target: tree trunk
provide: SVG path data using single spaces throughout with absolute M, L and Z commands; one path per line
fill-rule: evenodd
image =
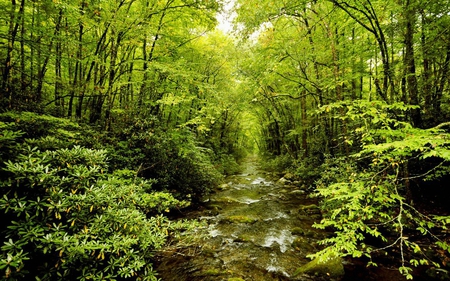
M 325 137 L 322 138 L 323 154 L 327 154 L 331 152 L 330 141 L 333 138 L 327 114 L 325 112 L 321 119 L 322 126 L 324 130 Z M 313 54 L 315 51 L 315 46 L 314 41 L 312 35 L 312 28 L 310 27 L 308 19 L 305 16 L 304 20 L 305 26 L 307 30 L 308 38 L 309 43 L 311 47 Z M 314 76 L 315 74 L 316 81 L 320 81 L 320 73 L 318 63 L 314 58 L 313 62 Z M 318 87 L 316 87 L 316 94 L 319 100 L 320 106 L 324 106 L 323 91 Z
M 304 93 L 301 93 L 300 103 L 301 111 L 301 121 L 302 119 L 301 126 L 302 130 L 301 135 L 301 141 L 303 153 L 303 158 L 305 159 L 309 156 L 308 141 L 308 129 L 307 131 L 308 126 L 307 105 L 306 96 L 306 92 L 302 92 Z
M 12 61 L 12 55 L 20 23 L 20 19 L 16 19 L 16 12 L 17 4 L 16 0 L 11 0 L 11 8 L 9 18 L 10 22 L 9 23 L 8 39 L 6 51 L 6 56 L 3 67 L 2 80 L 2 88 L 3 96 L 7 101 L 8 107 L 12 108 L 12 83 L 11 79 Z M 18 15 L 20 16 L 23 12 L 25 1 L 26 0 L 22 0 L 20 4 Z
M 408 102 L 410 105 L 419 106 L 418 87 L 415 64 L 414 43 L 414 27 L 416 20 L 416 16 L 415 12 L 414 3 L 412 5 L 411 0 L 406 0 L 404 10 L 405 8 L 405 25 L 406 23 L 405 37 L 404 72 L 406 79 L 407 90 L 408 98 Z M 421 127 L 422 123 L 420 108 L 415 108 L 417 109 L 412 109 L 410 113 L 412 122 L 415 127 Z
M 425 30 L 426 26 L 426 16 L 425 11 L 421 10 L 421 15 L 421 44 L 422 55 L 423 61 L 422 60 L 423 73 L 422 92 L 424 95 L 424 108 L 427 113 L 428 114 L 432 112 L 432 99 L 431 74 L 429 55 L 430 51 L 428 50 L 427 43 L 427 38 Z
M 441 105 L 443 94 L 445 88 L 445 84 L 448 83 L 449 79 L 448 74 L 449 74 L 450 62 L 450 40 L 447 44 L 446 56 L 442 69 L 440 77 L 437 80 L 437 84 L 433 99 L 433 112 L 434 118 L 439 121 L 442 117 L 441 110 Z
M 55 76 L 56 80 L 55 82 L 54 93 L 55 105 L 57 112 L 58 116 L 62 116 L 63 110 L 63 98 L 61 93 L 62 89 L 62 65 L 61 67 L 62 59 L 62 41 L 60 29 L 63 15 L 63 10 L 60 8 L 57 22 L 55 28 L 56 41 L 55 50 Z
M 105 130 L 108 130 L 110 126 L 111 111 L 113 107 L 115 96 L 114 82 L 116 77 L 116 62 L 119 48 L 123 34 L 122 32 L 119 32 L 116 38 L 114 38 L 114 30 L 111 36 L 111 54 L 110 61 L 108 89 L 107 91 L 106 98 L 107 101 L 105 113 Z
M 20 22 L 21 27 L 20 30 L 20 71 L 21 77 L 20 82 L 21 88 L 20 86 L 20 91 L 22 95 L 26 94 L 27 88 L 27 83 L 25 67 L 25 23 L 24 6 L 24 2 L 23 0 L 21 5 L 24 7 L 21 7 L 19 12 Z
M 78 67 L 75 68 L 79 71 L 75 71 L 75 77 L 73 85 L 75 90 L 78 95 L 78 100 L 75 112 L 75 116 L 77 119 L 81 119 L 82 115 L 82 108 L 84 97 L 84 93 L 81 89 L 81 85 L 80 84 L 83 78 L 83 72 L 82 61 L 81 63 L 83 56 L 83 39 L 84 25 L 82 21 L 80 21 L 79 24 L 78 45 L 77 56 L 77 61 L 76 63 Z M 80 12 L 82 15 L 84 7 L 84 3 L 83 1 L 82 6 Z
M 360 25 L 365 29 L 374 35 L 381 55 L 383 69 L 382 86 L 376 78 L 375 80 L 375 84 L 378 95 L 385 101 L 388 103 L 395 100 L 395 96 L 396 94 L 392 71 L 389 56 L 389 50 L 385 36 L 377 15 L 373 6 L 370 0 L 357 3 L 361 6 L 352 6 L 349 1 L 328 0 L 330 1 L 345 12 Z M 362 20 L 364 17 L 366 21 Z

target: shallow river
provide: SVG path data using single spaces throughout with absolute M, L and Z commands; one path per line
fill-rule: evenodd
M 315 252 L 318 248 L 317 241 L 323 238 L 326 234 L 312 227 L 313 222 L 320 219 L 320 214 L 314 199 L 310 198 L 300 184 L 283 183 L 276 177 L 259 169 L 255 158 L 249 158 L 245 164 L 245 170 L 242 174 L 226 178 L 227 184 L 207 198 L 203 208 L 183 213 L 183 218 L 197 219 L 204 222 L 206 226 L 197 230 L 206 237 L 188 247 L 174 247 L 158 254 L 155 269 L 162 281 L 247 281 L 300 280 L 312 281 L 333 280 L 325 276 L 294 275 L 296 269 L 310 261 L 305 255 Z M 376 267 L 367 268 L 364 262 L 348 259 L 344 260 L 345 274 L 340 281 L 393 281 L 406 280 L 388 260 Z M 413 279 L 417 281 L 445 280 L 432 278 L 419 272 Z
M 314 203 L 302 189 L 270 180 L 270 175 L 262 172 L 258 169 L 255 161 L 249 160 L 243 173 L 239 175 L 228 177 L 227 183 L 222 190 L 215 193 L 205 199 L 206 205 L 205 209 L 188 215 L 207 222 L 208 226 L 204 231 L 208 234 L 206 239 L 182 253 L 169 252 L 160 256 L 160 263 L 156 269 L 160 274 L 162 281 L 205 280 L 311 280 L 303 276 L 293 276 L 296 269 L 309 261 L 305 256 L 315 250 L 317 241 L 322 234 L 311 227 L 314 221 L 320 218 L 319 212 Z

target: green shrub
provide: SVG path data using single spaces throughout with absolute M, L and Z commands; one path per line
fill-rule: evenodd
M 91 128 L 79 125 L 66 119 L 28 112 L 9 112 L 0 114 L 0 130 L 4 130 L 0 137 L 0 145 L 9 147 L 9 151 L 1 151 L 4 161 L 11 160 L 17 155 L 23 146 L 37 147 L 40 151 L 44 150 L 64 148 L 72 148 L 76 145 L 98 149 L 104 149 L 108 150 L 109 166 L 109 171 L 120 169 L 128 169 L 147 179 L 158 179 L 153 185 L 154 188 L 161 191 L 168 190 L 180 198 L 185 199 L 189 198 L 198 199 L 214 188 L 221 179 L 220 173 L 216 170 L 211 162 L 213 155 L 212 151 L 200 147 L 196 144 L 194 135 L 186 129 L 163 130 L 155 118 L 141 119 L 136 119 L 133 123 L 114 128 L 113 132 L 96 132 Z
M 316 227 L 333 229 L 335 235 L 320 242 L 328 247 L 312 256 L 334 255 L 372 258 L 378 253 L 389 251 L 398 254 L 398 270 L 410 280 L 413 266 L 424 265 L 436 267 L 446 263 L 426 254 L 431 251 L 450 253 L 450 246 L 444 236 L 450 222 L 450 217 L 433 214 L 428 210 L 421 210 L 413 204 L 411 182 L 419 178 L 428 179 L 438 179 L 450 174 L 450 135 L 441 128 L 450 124 L 446 122 L 432 129 L 418 129 L 403 121 L 399 121 L 397 117 L 410 108 L 400 103 L 390 105 L 380 102 L 357 101 L 350 104 L 334 104 L 344 114 L 338 118 L 348 121 L 355 129 L 353 139 L 347 139 L 348 143 L 360 143 L 361 150 L 346 157 L 328 159 L 322 167 L 324 172 L 317 184 L 318 195 L 322 198 L 323 218 L 320 223 L 315 224 Z M 430 169 L 418 174 L 411 170 L 409 164 L 414 161 L 424 163 L 430 158 L 434 158 L 436 165 L 425 164 Z M 420 239 L 428 239 L 433 242 L 429 249 L 422 248 Z M 376 264 L 373 260 L 368 264 Z
M 0 158 L 4 161 L 11 159 L 17 155 L 19 149 L 17 146 L 17 140 L 21 138 L 24 134 L 20 131 L 15 131 L 9 130 L 5 124 L 0 123 Z
M 107 173 L 106 151 L 75 147 L 70 149 L 62 149 L 42 152 L 36 149 L 29 149 L 12 161 L 6 163 L 7 178 L 1 184 L 0 210 L 3 222 L 1 228 L 2 240 L 0 268 L 3 272 L 3 280 L 104 280 L 123 279 L 156 280 L 152 267 L 151 260 L 153 252 L 163 246 L 171 228 L 165 218 L 159 214 L 172 208 L 185 206 L 185 202 L 178 201 L 169 194 L 161 192 L 152 192 L 151 182 L 136 178 L 135 173 L 127 170 L 118 171 L 113 175 Z
M 292 169 L 294 174 L 305 183 L 310 184 L 314 182 L 316 180 L 321 176 L 323 170 L 321 169 L 320 168 L 320 164 L 314 158 L 311 162 L 310 159 L 300 159 L 295 162 L 294 167 L 296 167 Z
M 10 112 L 12 111 L 0 114 L 0 121 L 8 124 L 9 128 L 14 131 L 19 131 L 23 132 L 23 138 L 37 139 L 41 137 L 52 136 L 57 136 L 61 139 L 71 139 L 76 138 L 79 133 L 80 127 L 79 125 L 67 119 L 61 118 L 29 112 Z
M 290 155 L 286 154 L 285 155 L 273 156 L 265 156 L 261 163 L 261 166 L 263 170 L 273 172 L 284 172 L 292 168 L 294 163 L 294 160 Z
M 152 119 L 146 120 L 138 120 L 117 134 L 117 139 L 112 142 L 108 148 L 111 156 L 111 164 L 114 169 L 132 169 L 137 170 L 139 175 L 148 179 L 158 179 L 154 186 L 156 189 L 169 191 L 178 197 L 184 199 L 191 198 L 195 200 L 206 194 L 215 187 L 220 180 L 221 176 L 211 162 L 209 155 L 209 150 L 200 147 L 196 145 L 194 136 L 186 129 L 178 129 L 165 131 L 155 124 L 156 121 Z
M 219 155 L 218 160 L 215 161 L 216 163 L 215 167 L 221 174 L 226 175 L 231 175 L 236 174 L 242 171 L 242 167 L 238 164 L 233 156 L 233 155 L 226 154 L 223 154 Z

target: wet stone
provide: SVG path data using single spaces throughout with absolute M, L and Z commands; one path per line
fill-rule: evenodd
M 254 223 L 258 220 L 257 219 L 242 215 L 236 215 L 232 216 L 226 217 L 221 221 L 228 223 Z
M 314 247 L 312 243 L 307 239 L 303 237 L 298 237 L 293 240 L 292 245 L 296 250 L 304 252 L 306 254 L 312 253 L 314 249 Z
M 294 275 L 297 276 L 303 274 L 320 276 L 329 278 L 329 280 L 339 280 L 343 277 L 345 273 L 341 258 L 329 255 L 328 257 L 321 258 L 317 258 L 302 266 L 298 268 Z
M 292 235 L 303 235 L 305 231 L 301 228 L 297 227 L 293 228 L 291 231 Z

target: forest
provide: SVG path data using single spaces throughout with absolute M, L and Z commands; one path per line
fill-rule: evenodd
M 309 258 L 349 257 L 361 260 L 369 266 L 376 266 L 381 255 L 394 256 L 396 269 L 407 279 L 412 279 L 415 268 L 423 268 L 436 280 L 450 280 L 449 200 L 450 164 L 450 1 L 446 0 L 245 0 L 0 0 L 0 180 L 1 246 L 0 269 L 3 280 L 159 280 L 153 265 L 155 254 L 173 240 L 188 242 L 190 234 L 202 226 L 196 220 L 174 220 L 171 215 L 202 205 L 202 198 L 216 190 L 226 176 L 239 173 L 244 158 L 257 154 L 263 168 L 283 174 L 288 172 L 308 185 L 309 196 L 318 199 L 321 217 L 313 227 L 332 233 L 319 242 L 320 250 L 310 254 Z

